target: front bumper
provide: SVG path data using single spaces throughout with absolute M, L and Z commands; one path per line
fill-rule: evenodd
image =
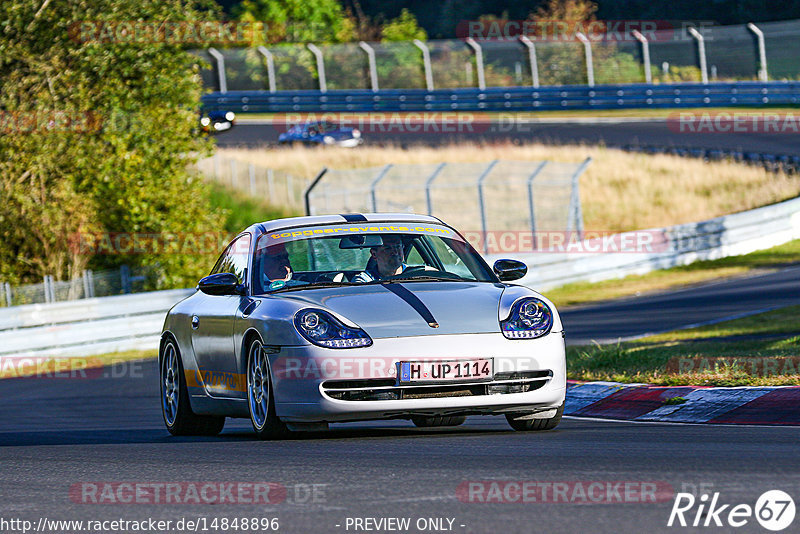
M 412 415 L 446 415 L 493 414 L 547 410 L 561 405 L 564 401 L 566 377 L 564 345 L 562 332 L 552 332 L 546 336 L 533 340 L 508 340 L 500 333 L 429 336 L 402 338 L 375 339 L 373 346 L 356 349 L 330 349 L 314 346 L 282 347 L 280 352 L 270 355 L 270 361 L 277 415 L 286 422 L 339 422 L 377 419 L 408 418 Z M 463 384 L 458 393 L 441 392 L 441 396 L 419 398 L 420 395 L 385 395 L 386 400 L 343 400 L 332 397 L 330 383 L 380 382 L 385 392 L 404 388 L 385 385 L 395 379 L 395 362 L 425 359 L 446 360 L 478 358 L 493 357 L 495 377 L 502 378 L 511 373 L 528 372 L 539 377 L 526 381 L 533 385 L 525 393 L 501 392 L 510 381 Z
M 352 138 L 339 140 L 334 143 L 340 147 L 347 148 L 353 148 L 359 146 L 364 143 L 363 138 Z

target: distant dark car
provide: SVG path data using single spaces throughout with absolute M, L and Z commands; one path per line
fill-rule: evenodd
M 291 127 L 287 132 L 280 134 L 279 139 L 279 144 L 290 144 L 301 143 L 307 145 L 327 145 L 345 147 L 350 148 L 355 147 L 363 143 L 363 139 L 359 130 L 355 128 L 345 127 L 333 122 L 327 121 L 311 121 Z
M 233 111 L 215 110 L 213 111 L 203 112 L 201 113 L 200 124 L 202 131 L 208 133 L 215 133 L 225 131 L 230 129 L 234 126 L 235 120 L 235 115 Z

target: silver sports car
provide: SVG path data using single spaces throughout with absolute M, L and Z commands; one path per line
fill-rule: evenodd
M 561 421 L 565 397 L 565 355 L 562 323 L 552 302 L 529 288 L 506 283 L 526 275 L 526 264 L 512 260 L 498 260 L 491 269 L 459 232 L 433 217 L 404 214 L 345 214 L 282 219 L 252 225 L 231 241 L 208 276 L 199 281 L 196 292 L 169 310 L 162 333 L 159 356 L 163 417 L 171 434 L 215 434 L 221 431 L 226 417 L 249 417 L 259 438 L 279 438 L 294 430 L 326 429 L 328 423 L 382 419 L 409 419 L 420 427 L 459 425 L 467 415 L 504 415 L 515 430 L 551 430 Z

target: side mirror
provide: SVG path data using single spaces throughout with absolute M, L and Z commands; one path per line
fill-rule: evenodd
M 493 266 L 493 271 L 501 281 L 510 281 L 519 279 L 525 276 L 528 270 L 526 264 L 520 261 L 508 259 L 500 259 L 495 262 Z
M 238 278 L 233 273 L 218 273 L 202 278 L 199 282 L 197 288 L 204 293 L 211 295 L 240 295 L 244 294 L 244 287 L 238 282 Z

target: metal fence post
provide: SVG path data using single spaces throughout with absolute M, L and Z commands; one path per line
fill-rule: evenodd
M 571 177 L 571 189 L 569 209 L 569 217 L 567 223 L 567 232 L 576 231 L 580 240 L 582 239 L 583 231 L 583 224 L 582 211 L 579 190 L 579 178 L 592 161 L 592 157 L 587 157 L 576 170 Z
M 758 78 L 763 82 L 768 82 L 768 73 L 764 36 L 763 32 L 753 23 L 748 23 L 747 28 L 756 35 L 758 44 L 759 56 Z
M 132 292 L 131 285 L 130 268 L 126 265 L 121 265 L 120 272 L 122 291 L 125 294 L 129 294 Z
M 593 87 L 594 85 L 594 79 L 593 58 L 592 54 L 591 43 L 589 39 L 581 32 L 577 32 L 575 35 L 583 44 L 585 53 L 587 76 L 588 82 L 588 86 Z
M 708 75 L 704 39 L 701 33 L 695 27 L 689 27 L 688 31 L 695 39 L 697 43 L 701 74 L 703 84 L 708 84 Z
M 642 47 L 642 51 L 644 67 L 645 80 L 647 84 L 652 84 L 652 77 L 650 56 L 649 49 L 649 43 L 646 37 L 637 30 L 633 30 L 632 35 L 641 43 Z
M 312 43 L 308 43 L 307 47 L 314 55 L 316 59 L 318 77 L 319 81 L 319 88 L 320 92 L 326 92 L 327 88 L 325 72 L 324 58 L 322 52 L 319 47 Z
M 303 195 L 305 200 L 305 206 L 306 216 L 311 215 L 310 200 L 310 193 L 322 178 L 328 170 L 327 167 L 324 167 L 306 188 Z
M 94 284 L 93 271 L 91 270 L 87 270 L 84 272 L 88 283 L 88 298 L 94 298 L 95 296 Z
M 479 177 L 477 183 L 478 189 L 479 205 L 482 233 L 484 253 L 488 255 L 487 225 L 484 194 L 483 187 L 483 183 L 499 160 L 495 160 L 490 163 Z
M 89 288 L 89 282 L 87 274 L 87 270 L 83 270 L 82 275 L 83 288 L 83 292 L 84 298 L 89 298 L 90 289 Z
M 441 163 L 434 171 L 426 181 L 425 185 L 425 189 L 427 210 L 427 213 L 430 217 L 432 214 L 432 199 L 430 190 L 433 182 L 438 176 L 445 167 L 446 167 L 447 163 Z
M 474 52 L 475 56 L 476 69 L 477 73 L 478 86 L 480 90 L 486 90 L 484 67 L 482 49 L 480 45 L 471 37 L 466 39 L 466 44 L 471 47 Z
M 248 166 L 249 175 L 250 191 L 251 196 L 256 196 L 256 189 L 255 170 L 255 166 L 251 162 Z
M 377 201 L 376 188 L 378 184 L 386 175 L 393 166 L 392 164 L 388 164 L 384 166 L 375 178 L 370 185 L 370 191 L 372 207 L 372 212 L 377 212 Z
M 269 198 L 273 201 L 275 197 L 274 186 L 274 173 L 272 168 L 267 169 L 268 192 Z
M 4 282 L 5 292 L 5 297 L 6 303 L 8 307 L 11 307 L 13 302 L 12 297 L 12 289 L 10 285 L 10 283 L 6 282 L 5 284 Z
M 422 51 L 424 74 L 425 72 L 426 87 L 428 91 L 434 91 L 434 85 L 432 73 L 432 69 L 429 49 L 425 43 L 418 39 L 414 39 L 412 43 Z
M 538 248 L 536 233 L 536 225 L 533 190 L 533 184 L 534 180 L 541 172 L 549 161 L 543 161 L 533 172 L 528 178 L 526 183 L 527 187 L 529 210 L 529 214 L 532 236 L 532 242 L 533 250 L 537 250 Z
M 370 74 L 371 88 L 373 92 L 377 92 L 379 88 L 375 55 L 374 49 L 364 41 L 359 41 L 359 47 L 367 53 L 368 63 Z
M 227 93 L 227 81 L 226 77 L 224 56 L 219 51 L 212 47 L 208 49 L 209 54 L 216 60 L 218 77 L 219 91 L 221 93 Z
M 274 59 L 273 55 L 265 46 L 260 46 L 256 49 L 266 58 L 269 92 L 273 93 L 276 92 L 275 74 L 274 65 Z
M 540 88 L 538 67 L 535 44 L 525 35 L 520 35 L 519 40 L 527 47 L 532 79 L 532 86 L 535 88 Z
M 44 283 L 45 303 L 51 303 L 55 302 L 55 295 L 53 279 L 53 275 L 44 275 Z

